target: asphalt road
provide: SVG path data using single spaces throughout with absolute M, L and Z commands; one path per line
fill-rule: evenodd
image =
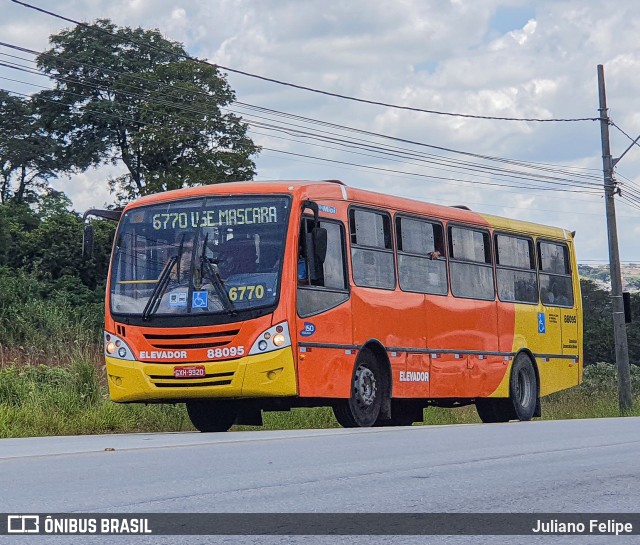
M 177 433 L 10 439 L 0 440 L 0 512 L 427 512 L 640 512 L 640 418 L 473 425 L 336 430 L 242 432 L 221 434 Z M 455 537 L 425 538 L 314 538 L 314 542 L 333 543 L 428 543 L 479 543 L 560 542 L 575 543 L 634 542 L 634 537 L 461 538 Z M 111 543 L 237 543 L 238 538 L 132 538 L 91 538 L 96 542 Z M 239 540 L 244 543 L 310 542 L 302 538 L 248 536 Z M 80 537 L 46 537 L 40 542 L 73 543 L 95 542 Z M 32 543 L 13 536 L 4 538 L 7 543 Z

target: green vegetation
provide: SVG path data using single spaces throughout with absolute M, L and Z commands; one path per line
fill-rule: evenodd
M 68 364 L 63 366 L 6 364 L 0 369 L 0 437 L 18 437 L 52 435 L 94 434 L 119 432 L 168 431 L 191 429 L 186 413 L 182 407 L 168 405 L 154 406 L 130 405 L 119 405 L 109 401 L 101 372 L 95 364 L 96 355 L 78 350 L 69 357 Z

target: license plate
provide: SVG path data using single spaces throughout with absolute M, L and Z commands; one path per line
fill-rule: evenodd
M 174 367 L 174 378 L 201 378 L 205 377 L 205 365 L 195 365 L 193 366 L 178 366 Z

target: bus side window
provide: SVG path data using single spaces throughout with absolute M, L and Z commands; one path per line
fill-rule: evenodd
M 541 300 L 544 305 L 553 306 L 572 307 L 574 303 L 571 272 L 569 261 L 569 253 L 568 248 L 565 244 L 539 241 L 538 243 L 540 290 Z
M 406 217 L 396 217 L 396 226 L 398 261 L 398 271 L 400 288 L 405 291 L 442 295 L 446 295 L 448 290 L 443 227 L 439 224 Z
M 395 289 L 395 271 L 390 218 L 388 214 L 354 208 L 350 210 L 351 253 L 354 283 L 359 286 L 387 289 Z
M 449 247 L 451 286 L 452 294 L 457 297 L 487 300 L 495 300 L 495 295 L 490 239 L 488 232 L 481 229 L 452 226 L 449 229 Z
M 496 265 L 498 296 L 501 301 L 531 303 L 536 304 L 538 300 L 538 288 L 532 240 L 528 238 L 495 234 Z

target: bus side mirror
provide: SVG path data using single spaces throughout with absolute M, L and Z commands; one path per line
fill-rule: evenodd
M 326 257 L 327 247 L 327 233 L 326 229 L 319 227 L 314 227 L 310 232 L 305 234 L 305 254 L 308 270 L 308 276 L 309 280 L 312 285 L 323 285 L 324 281 L 323 274 L 323 264 Z
M 623 301 L 624 309 L 625 323 L 632 323 L 631 303 L 630 292 L 623 292 Z
M 94 246 L 94 234 L 93 225 L 86 223 L 83 227 L 83 258 L 89 259 L 93 256 Z

